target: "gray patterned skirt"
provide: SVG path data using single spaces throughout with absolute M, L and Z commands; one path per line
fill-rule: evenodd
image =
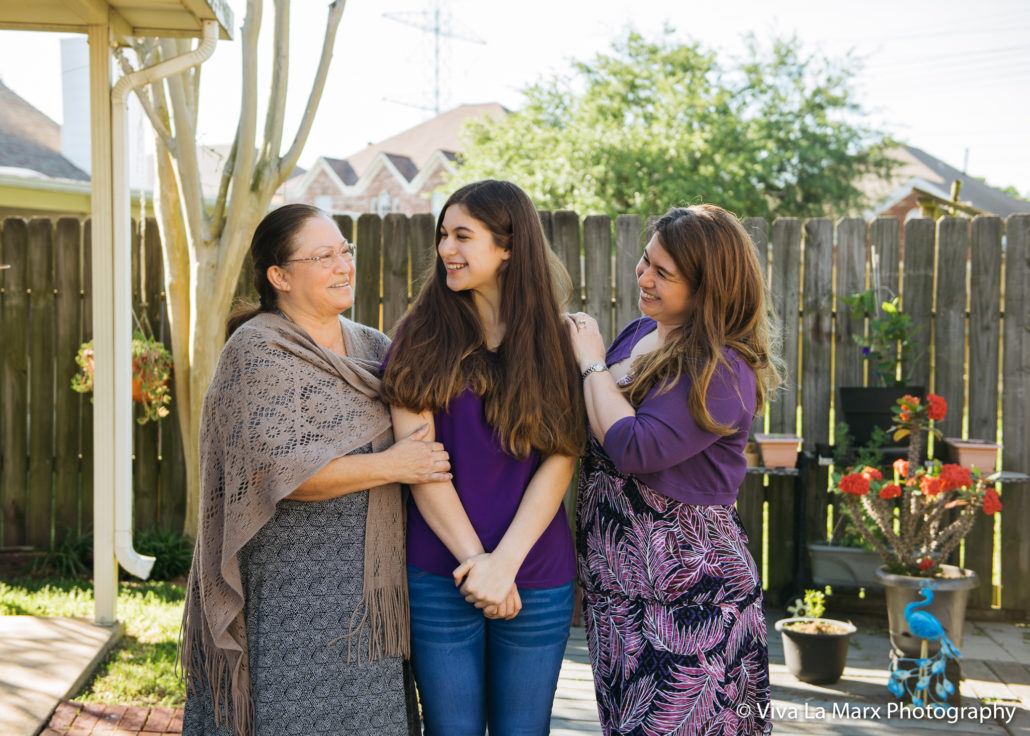
M 396 657 L 372 662 L 348 663 L 347 641 L 329 642 L 347 633 L 352 613 L 360 605 L 363 577 L 365 528 L 369 490 L 319 502 L 280 501 L 273 518 L 244 546 L 239 555 L 245 598 L 245 616 L 255 712 L 255 736 L 308 736 L 316 734 L 403 736 L 420 733 L 412 679 L 406 662 Z M 189 696 L 186 705 L 183 736 L 231 736 L 231 729 L 216 728 L 210 698 Z

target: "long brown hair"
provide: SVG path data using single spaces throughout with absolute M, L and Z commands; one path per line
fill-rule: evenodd
M 637 358 L 631 367 L 635 377 L 624 390 L 632 404 L 638 405 L 656 384 L 667 391 L 683 373 L 691 379 L 689 406 L 693 418 L 703 430 L 721 435 L 732 434 L 737 428 L 718 424 L 708 411 L 705 400 L 710 382 L 718 364 L 728 365 L 722 351 L 727 347 L 735 351 L 754 372 L 756 379 L 756 412 L 761 411 L 767 396 L 781 381 L 780 361 L 775 349 L 776 337 L 763 272 L 750 236 L 732 214 L 715 205 L 703 204 L 684 208 L 673 208 L 653 224 L 653 231 L 690 288 L 691 310 L 684 324 L 674 330 L 660 348 Z
M 295 237 L 309 219 L 328 216 L 324 211 L 314 206 L 302 203 L 294 203 L 281 206 L 267 213 L 257 226 L 251 240 L 250 251 L 253 267 L 253 284 L 260 301 L 256 303 L 249 299 L 241 299 L 236 302 L 227 321 L 226 330 L 227 338 L 244 323 L 261 313 L 273 311 L 278 308 L 278 292 L 267 279 L 267 270 L 273 266 L 282 266 L 295 250 Z
M 439 256 L 412 306 L 397 327 L 392 353 L 383 378 L 382 393 L 386 402 L 415 411 L 441 411 L 468 386 L 483 398 L 487 422 L 496 431 L 513 456 L 525 459 L 534 448 L 544 454 L 579 455 L 585 443 L 585 416 L 578 372 L 559 304 L 559 281 L 569 277 L 548 246 L 537 212 L 527 195 L 511 182 L 488 180 L 466 185 L 452 194 L 439 214 L 435 243 L 439 245 L 443 220 L 449 206 L 460 204 L 491 233 L 496 245 L 511 253 L 498 275 L 500 296 L 499 317 L 506 331 L 494 357 L 488 352 L 484 331 L 470 293 L 451 291 L 446 284 L 446 268 Z

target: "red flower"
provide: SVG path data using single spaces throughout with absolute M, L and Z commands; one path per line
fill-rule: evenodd
M 869 493 L 870 487 L 869 479 L 858 473 L 851 473 L 841 478 L 839 485 L 840 491 L 858 496 L 863 496 Z
M 990 488 L 985 491 L 983 502 L 983 509 L 986 514 L 993 514 L 1002 509 L 1002 505 L 996 489 Z
M 912 395 L 904 395 L 899 401 L 904 408 L 913 409 L 918 408 L 921 400 L 917 397 Z
M 935 496 L 941 493 L 943 489 L 940 478 L 927 475 L 920 478 L 920 490 L 927 496 Z
M 947 409 L 947 404 L 944 398 L 938 395 L 932 393 L 927 395 L 928 407 L 927 413 L 930 420 L 942 420 L 945 416 Z
M 919 562 L 919 569 L 924 572 L 932 568 L 935 564 L 933 560 L 929 557 L 923 557 Z
M 900 420 L 906 422 L 911 420 L 911 416 L 909 412 L 902 410 L 899 415 Z
M 900 487 L 896 484 L 888 484 L 883 487 L 879 493 L 879 497 L 883 499 L 888 499 L 895 498 L 901 495 L 902 491 Z
M 941 469 L 940 475 L 941 491 L 947 491 L 972 486 L 973 482 L 969 470 L 962 467 L 956 464 L 944 464 Z
M 876 468 L 870 466 L 866 466 L 860 471 L 862 476 L 871 481 L 874 480 L 879 481 L 883 479 L 882 473 Z
M 902 478 L 906 478 L 908 476 L 909 466 L 909 462 L 904 459 L 899 459 L 894 461 L 893 466 L 894 471 Z

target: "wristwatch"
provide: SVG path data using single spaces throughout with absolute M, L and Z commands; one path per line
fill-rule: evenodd
M 597 362 L 587 367 L 581 374 L 581 380 L 585 380 L 590 374 L 597 372 L 606 372 L 609 370 L 607 365 L 602 362 Z

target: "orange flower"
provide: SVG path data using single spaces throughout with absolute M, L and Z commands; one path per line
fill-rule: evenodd
M 894 471 L 902 478 L 908 477 L 909 463 L 906 459 L 899 459 L 894 461 L 893 466 Z
M 870 487 L 870 483 L 869 479 L 858 473 L 851 473 L 841 478 L 839 485 L 841 491 L 858 496 L 863 496 L 869 493 Z
M 969 470 L 956 464 L 944 464 L 941 469 L 940 476 L 941 491 L 950 491 L 958 488 L 969 487 L 973 485 L 973 482 Z
M 906 408 L 913 409 L 918 408 L 920 401 L 918 397 L 911 395 L 904 395 L 900 401 Z
M 900 487 L 896 484 L 888 484 L 883 487 L 879 493 L 879 497 L 883 499 L 888 499 L 895 498 L 901 495 L 902 492 Z
M 911 415 L 908 411 L 904 410 L 900 412 L 899 417 L 902 421 L 906 421 L 906 422 L 911 420 Z
M 927 414 L 930 420 L 942 420 L 945 416 L 947 409 L 947 404 L 944 398 L 938 395 L 932 393 L 927 395 L 928 407 Z
M 1002 505 L 996 489 L 990 488 L 985 491 L 983 501 L 983 509 L 986 514 L 993 514 L 1002 509 Z
M 943 489 L 940 478 L 926 475 L 920 479 L 920 490 L 927 496 L 935 496 L 941 493 Z
M 935 564 L 933 560 L 929 557 L 923 557 L 919 562 L 919 569 L 924 572 L 932 568 Z
M 870 466 L 866 466 L 860 471 L 861 475 L 871 481 L 874 480 L 879 481 L 883 479 L 882 473 L 876 468 Z

